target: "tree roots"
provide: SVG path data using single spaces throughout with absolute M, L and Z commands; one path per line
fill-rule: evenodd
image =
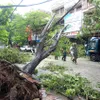
M 15 66 L 6 61 L 0 61 L 0 100 L 34 100 L 35 98 L 39 98 L 39 99 L 41 98 L 39 92 L 38 84 L 29 82 L 29 81 L 19 75 L 18 69 L 15 68 Z

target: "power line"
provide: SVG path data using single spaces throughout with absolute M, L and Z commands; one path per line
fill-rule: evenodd
M 72 6 L 61 18 L 55 23 L 53 27 L 60 23 L 67 14 L 80 3 L 81 0 L 80 0 L 76 3 L 74 3 L 76 4 Z
M 8 45 L 9 43 L 12 47 L 12 41 L 11 36 L 12 38 L 12 33 L 11 29 L 8 28 L 8 31 L 10 31 L 10 33 L 8 37 Z M 7 17 L 10 18 L 11 18 L 15 10 L 16 10 L 18 6 L 15 7 L 15 8 L 10 15 L 10 16 Z M 23 0 L 21 0 L 19 4 L 17 5 L 20 5 L 21 4 Z M 12 20 L 9 22 L 9 26 L 10 24 L 10 23 Z
M 6 16 L 6 19 L 1 21 L 0 23 L 2 23 L 2 22 L 7 20 L 8 18 L 12 18 L 11 17 L 16 9 L 17 9 L 18 6 L 15 7 L 15 8 L 10 15 L 9 14 L 7 18 Z M 19 4 L 18 5 L 20 5 L 21 4 L 23 0 L 21 0 Z
M 8 15 L 8 18 L 12 18 L 11 17 L 16 9 L 17 9 L 18 6 L 16 6 L 12 13 L 11 13 L 9 17 Z M 21 0 L 19 4 L 17 5 L 19 5 L 24 1 L 22 0 Z
M 38 5 L 46 3 L 51 1 L 53 0 L 48 0 L 38 3 L 26 5 L 10 5 L 0 6 L 0 8 L 5 8 L 18 7 L 28 7 Z

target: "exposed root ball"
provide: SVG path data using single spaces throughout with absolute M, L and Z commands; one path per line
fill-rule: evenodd
M 17 70 L 13 65 L 6 61 L 0 61 L 0 100 L 34 100 L 36 98 L 40 98 L 39 89 L 36 83 L 32 83 L 28 81 L 24 78 L 22 78 L 19 74 Z

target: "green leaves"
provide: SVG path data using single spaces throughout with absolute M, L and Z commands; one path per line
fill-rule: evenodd
M 65 94 L 68 96 L 75 96 L 75 89 L 67 89 Z
M 22 15 L 17 14 L 16 16 L 15 14 L 12 22 L 10 25 L 11 26 L 7 26 L 9 27 L 11 31 L 10 32 L 12 33 L 12 37 L 11 37 L 13 42 L 16 43 L 20 44 L 20 45 L 24 44 L 25 41 L 27 41 L 27 35 L 25 31 L 26 29 L 26 25 L 27 27 L 25 19 Z
M 16 49 L 10 48 L 6 48 L 4 49 L 0 49 L 0 59 L 3 59 L 8 61 L 12 63 L 21 63 L 26 62 L 30 60 L 29 57 L 31 57 L 27 54 L 23 53 Z
M 49 65 L 41 68 L 44 70 L 48 70 L 52 72 L 61 72 L 61 73 L 65 71 L 63 70 L 67 69 L 63 66 L 54 65 L 51 63 L 49 63 Z
M 51 71 L 46 74 L 42 74 L 38 77 L 40 78 L 42 83 L 47 89 L 48 90 L 52 90 L 65 95 L 68 97 L 71 97 L 72 98 L 79 95 L 85 98 L 89 98 L 91 100 L 99 100 L 100 98 L 100 92 L 96 91 L 97 90 L 92 89 L 91 83 L 85 78 L 84 78 L 79 75 L 74 75 L 64 74 L 64 70 L 66 70 L 65 68 L 62 72 L 61 70 L 63 70 L 58 68 L 64 68 L 61 66 L 52 65 L 48 64 L 51 66 L 44 67 L 42 67 L 46 69 L 45 70 Z M 58 71 L 57 73 L 55 72 Z
M 8 22 L 10 19 L 10 17 L 9 16 L 12 11 L 12 9 L 4 9 L 0 10 L 0 41 L 1 41 L 6 44 L 7 44 L 8 40 L 9 31 L 8 33 L 7 29 Z
M 34 11 L 34 10 L 30 12 L 23 16 L 19 14 L 14 14 L 14 12 L 12 16 L 12 13 L 13 9 L 12 8 L 8 9 L 4 9 L 0 10 L 0 41 L 4 42 L 6 45 L 10 39 L 12 41 L 10 42 L 16 43 L 22 45 L 26 43 L 27 41 L 27 37 L 29 33 L 24 32 L 26 31 L 27 24 L 28 25 L 30 25 L 32 30 L 38 33 L 42 33 L 41 32 L 45 25 L 48 21 L 50 16 L 51 15 L 47 13 L 42 11 Z
M 90 2 L 96 7 L 94 9 L 90 9 L 92 10 L 90 11 L 86 13 L 85 12 L 83 23 L 82 30 L 83 36 L 87 36 L 87 34 L 91 34 L 90 35 L 93 33 L 99 32 L 100 30 L 100 6 L 99 8 L 100 4 L 100 0 L 90 0 Z
M 26 20 L 27 25 L 30 25 L 33 31 L 38 32 L 40 32 L 48 21 L 50 17 L 51 16 L 47 13 L 42 11 L 32 11 L 28 13 L 24 16 L 26 16 L 25 20 Z

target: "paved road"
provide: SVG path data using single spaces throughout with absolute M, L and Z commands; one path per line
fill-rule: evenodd
M 90 61 L 86 58 L 78 58 L 78 64 L 77 65 L 75 64 L 71 61 L 70 56 L 69 58 L 68 56 L 66 61 L 62 61 L 61 58 L 61 57 L 57 60 L 55 60 L 53 56 L 49 56 L 49 57 L 45 59 L 39 64 L 37 68 L 39 69 L 40 67 L 45 66 L 46 66 L 50 63 L 57 65 L 59 65 L 67 67 L 66 73 L 73 74 L 79 74 L 84 77 L 85 77 L 91 82 L 92 82 L 93 87 L 97 87 L 96 86 L 99 81 L 100 84 L 100 62 L 94 62 Z M 16 64 L 21 68 L 26 64 Z M 42 71 L 39 72 L 42 73 Z M 100 88 L 99 89 L 100 91 Z
M 38 68 L 40 74 L 45 72 L 39 69 L 41 68 L 39 67 L 46 66 L 50 63 L 57 65 L 65 66 L 67 69 L 65 72 L 71 74 L 79 74 L 84 77 L 85 77 L 92 83 L 93 87 L 97 89 L 97 88 L 96 87 L 97 83 L 100 82 L 100 62 L 98 63 L 99 62 L 94 62 L 90 61 L 86 58 L 78 58 L 78 63 L 77 65 L 72 62 L 70 57 L 67 57 L 67 61 L 62 61 L 60 57 L 58 60 L 55 60 L 53 56 L 49 56 L 49 57 L 45 59 L 39 64 L 37 68 Z M 59 99 L 57 100 L 68 100 L 67 98 L 63 96 L 58 94 L 59 95 L 54 94 L 54 96 L 58 97 L 56 98 L 61 98 Z M 26 64 L 15 64 L 17 65 L 21 68 Z M 74 100 L 78 100 L 80 99 L 76 99 Z M 99 91 L 100 89 L 100 88 L 98 88 Z M 84 100 L 83 98 L 82 100 Z
M 91 82 L 92 82 L 93 87 L 95 88 L 98 82 L 100 83 L 100 62 L 94 62 L 90 61 L 86 58 L 78 58 L 78 64 L 77 65 L 72 62 L 70 58 L 71 57 L 67 57 L 67 60 L 66 61 L 62 61 L 60 57 L 58 60 L 53 59 L 55 58 L 51 56 L 50 56 L 44 60 L 39 64 L 37 68 L 48 65 L 50 63 L 58 65 L 65 66 L 67 67 L 66 73 L 73 74 L 79 74 L 84 77 L 85 77 Z M 100 88 L 99 89 L 100 91 Z

